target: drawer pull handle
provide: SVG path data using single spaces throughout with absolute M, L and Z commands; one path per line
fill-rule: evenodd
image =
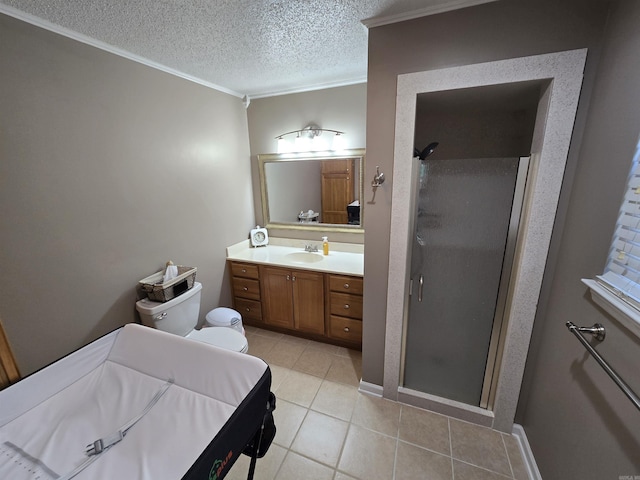
M 245 291 L 248 291 L 248 287 L 244 286 L 246 287 L 243 287 L 244 292 Z
M 349 283 L 346 283 L 343 285 L 344 289 L 349 289 L 350 286 Z
M 241 271 L 242 273 L 246 273 L 247 271 L 247 270 L 243 268 Z
M 344 327 L 344 332 L 348 332 L 346 333 L 350 332 L 350 331 L 349 327 Z
M 344 309 L 349 309 L 350 308 L 349 304 L 345 304 L 344 307 Z
M 248 307 L 245 308 L 246 312 L 250 312 L 250 308 Z

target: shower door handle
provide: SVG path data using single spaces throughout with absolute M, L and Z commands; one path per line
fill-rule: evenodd
M 418 300 L 418 302 L 422 302 L 423 293 L 424 279 L 423 275 L 421 274 L 420 273 L 419 280 Z

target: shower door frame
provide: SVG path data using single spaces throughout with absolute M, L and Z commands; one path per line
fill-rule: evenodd
M 384 367 L 382 395 L 386 398 L 426 408 L 509 433 L 512 429 L 530 340 L 555 218 L 579 99 L 587 49 L 568 51 L 399 75 L 397 85 L 393 180 L 385 336 Z M 409 261 L 412 200 L 415 193 L 412 180 L 415 167 L 412 159 L 417 95 L 421 93 L 513 83 L 537 80 L 542 87 L 531 150 L 531 164 L 505 310 L 504 340 L 496 367 L 497 376 L 495 394 L 487 408 L 476 407 L 425 394 L 418 394 L 403 388 L 400 383 L 403 348 L 402 335 L 408 312 Z
M 499 364 L 502 353 L 502 346 L 505 339 L 507 322 L 504 320 L 509 292 L 509 284 L 514 264 L 516 245 L 529 171 L 531 157 L 519 157 L 513 199 L 507 232 L 505 249 L 498 290 L 498 295 L 488 349 L 487 358 L 479 405 L 480 409 L 489 409 L 495 398 L 498 379 L 496 368 Z M 419 175 L 416 169 L 412 169 L 412 191 L 413 201 L 410 216 L 411 220 L 410 231 L 415 233 L 417 218 L 417 206 Z M 408 326 L 410 319 L 408 315 L 403 325 L 402 348 L 402 354 L 400 370 L 400 385 L 404 385 L 404 375 L 406 363 L 406 347 Z M 398 388 L 401 393 L 422 396 L 437 398 L 425 392 L 420 392 L 403 386 Z M 420 162 L 414 157 L 413 161 L 419 166 Z M 413 261 L 409 257 L 409 262 Z M 409 296 L 411 296 L 411 286 Z

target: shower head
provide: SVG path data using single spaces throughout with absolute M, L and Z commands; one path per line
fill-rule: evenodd
M 419 158 L 420 160 L 424 161 L 428 156 L 432 154 L 439 144 L 438 142 L 433 142 L 428 145 L 421 151 L 414 147 L 414 156 Z

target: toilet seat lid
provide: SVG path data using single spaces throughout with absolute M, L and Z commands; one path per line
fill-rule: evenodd
M 188 338 L 210 344 L 222 348 L 238 352 L 242 352 L 247 345 L 247 339 L 239 332 L 230 328 L 224 327 L 209 327 L 198 330 L 194 330 L 186 336 Z

